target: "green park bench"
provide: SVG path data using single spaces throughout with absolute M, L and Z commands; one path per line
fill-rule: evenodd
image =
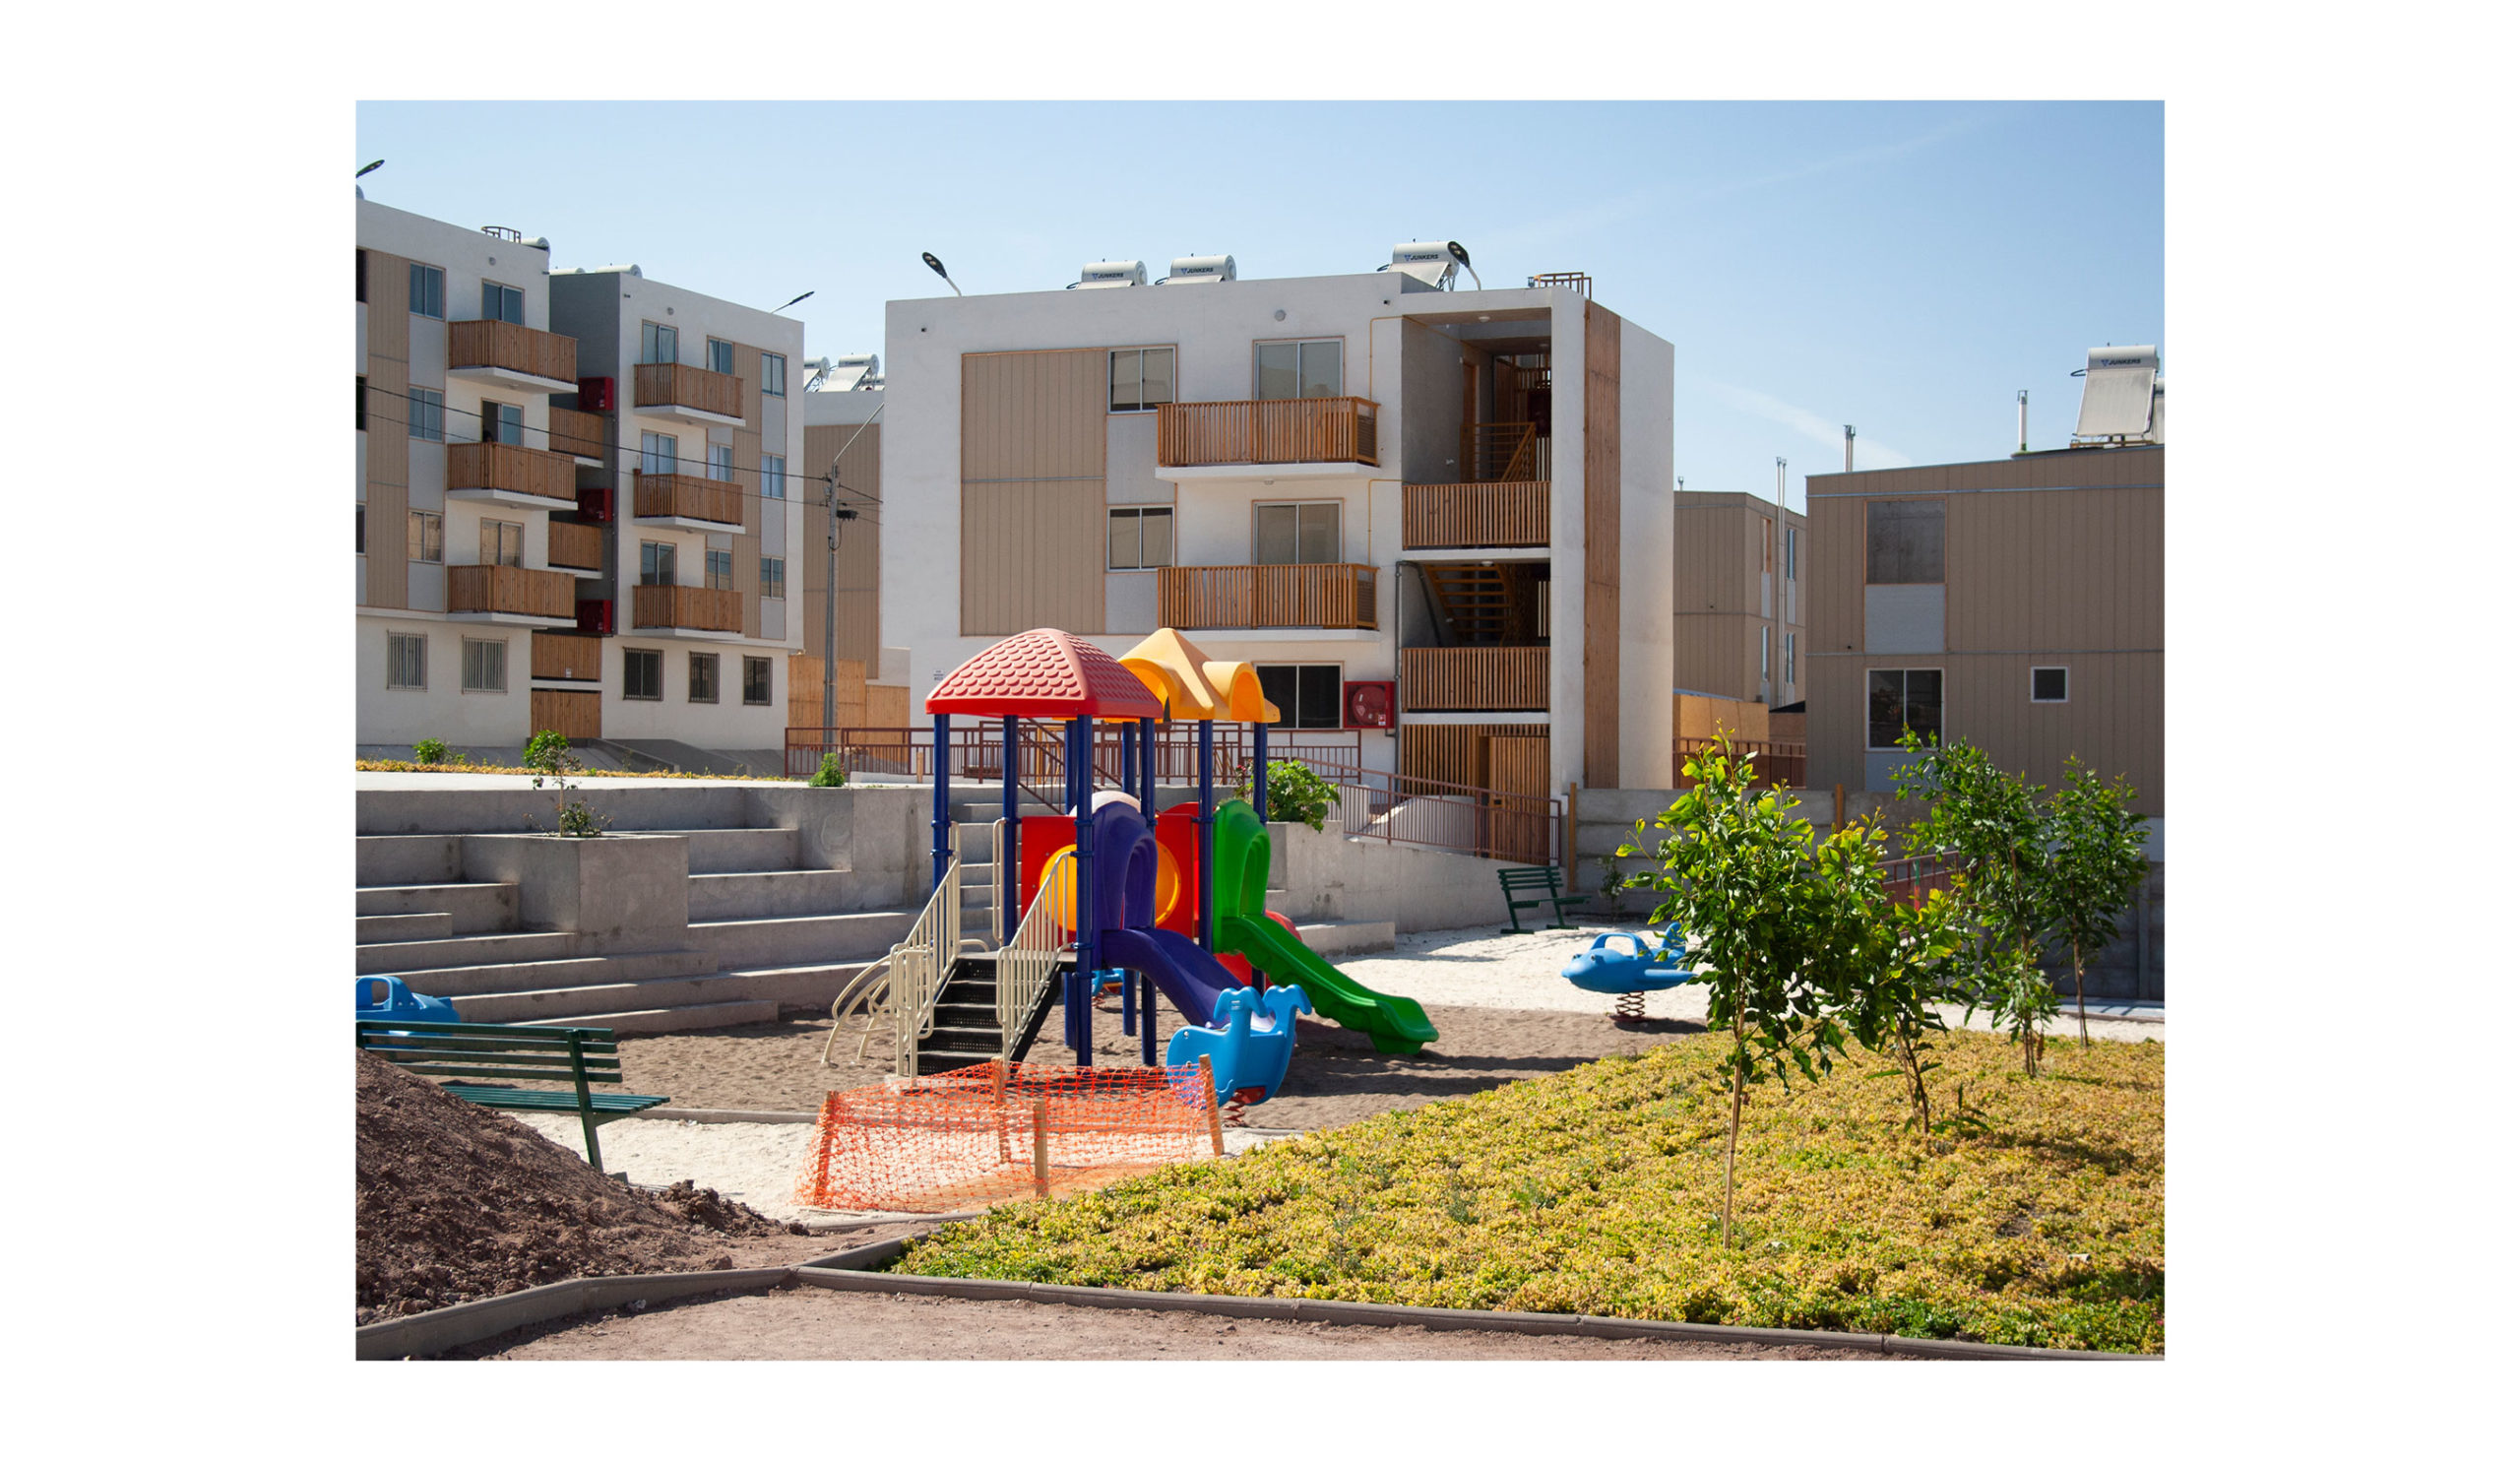
M 1555 921 L 1546 926 L 1562 928 L 1572 926 L 1563 921 L 1563 910 L 1567 905 L 1588 902 L 1586 895 L 1561 895 L 1560 870 L 1554 865 L 1499 869 L 1497 876 L 1508 906 L 1509 918 L 1515 926 L 1499 932 L 1517 934 L 1534 930 L 1521 927 L 1518 910 L 1549 906 Z M 1526 899 L 1517 899 L 1518 892 L 1537 895 Z
M 588 1159 L 601 1173 L 598 1125 L 668 1103 L 669 1096 L 593 1092 L 590 1086 L 622 1082 L 616 1043 L 609 1029 L 527 1025 L 440 1024 L 384 1019 L 356 1021 L 356 1047 L 416 1075 L 453 1077 L 471 1081 L 570 1081 L 573 1091 L 519 1089 L 510 1085 L 441 1084 L 440 1089 L 472 1105 L 493 1110 L 577 1113 L 582 1120 Z

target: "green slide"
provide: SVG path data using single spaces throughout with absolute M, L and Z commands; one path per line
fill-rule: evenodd
M 1247 801 L 1235 798 L 1217 807 L 1215 831 L 1215 932 L 1218 951 L 1244 955 L 1275 984 L 1294 984 L 1305 991 L 1317 1015 L 1368 1035 L 1378 1051 L 1413 1055 L 1438 1036 L 1417 1000 L 1375 992 L 1336 970 L 1264 913 L 1271 850 L 1265 828 Z

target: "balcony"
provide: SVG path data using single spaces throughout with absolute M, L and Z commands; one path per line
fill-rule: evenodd
M 1439 483 L 1408 483 L 1404 485 L 1403 549 L 1472 549 L 1547 546 L 1549 542 L 1550 484 L 1544 480 Z
M 446 569 L 448 614 L 479 616 L 497 622 L 575 623 L 576 580 L 571 574 L 504 565 L 452 565 Z
M 1549 649 L 1544 646 L 1406 649 L 1400 652 L 1401 699 L 1404 712 L 1451 712 L 1546 711 L 1549 707 Z
M 572 572 L 578 576 L 599 576 L 603 565 L 603 544 L 601 529 L 592 525 L 551 520 L 547 525 L 546 560 L 552 569 Z
M 498 320 L 451 321 L 447 328 L 447 375 L 477 380 L 492 380 L 510 387 L 545 394 L 577 390 L 577 342 L 572 338 Z
M 708 532 L 743 532 L 743 489 L 737 484 L 682 475 L 634 473 L 633 516 L 641 522 L 658 526 L 673 526 Z
M 535 679 L 594 682 L 600 680 L 602 642 L 600 638 L 573 633 L 536 632 L 531 636 L 531 677 Z
M 552 453 L 572 457 L 587 465 L 601 466 L 604 448 L 603 417 L 599 414 L 552 406 L 549 410 L 548 447 Z
M 744 422 L 743 384 L 739 377 L 680 364 L 637 364 L 634 385 L 637 412 L 667 416 L 699 424 L 743 426 Z
M 446 449 L 446 492 L 449 497 L 463 500 L 493 501 L 536 508 L 574 507 L 576 463 L 569 457 L 518 445 L 495 442 L 450 443 Z
M 712 634 L 741 634 L 743 627 L 742 603 L 737 591 L 671 585 L 638 585 L 633 588 L 632 630 L 681 630 Z
M 1161 626 L 1184 630 L 1264 629 L 1376 630 L 1376 569 L 1368 564 L 1324 564 L 1167 568 L 1160 571 L 1159 619 Z
M 1378 466 L 1376 435 L 1377 404 L 1359 397 L 1168 404 L 1158 407 L 1157 444 L 1159 469 L 1192 469 L 1265 466 L 1310 468 L 1288 476 L 1352 476 L 1354 466 Z M 1248 473 L 1208 472 L 1202 476 L 1234 476 Z

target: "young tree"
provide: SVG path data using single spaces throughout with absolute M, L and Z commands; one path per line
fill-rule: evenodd
M 1900 799 L 1923 798 L 1927 811 L 1906 834 L 1908 855 L 1940 857 L 1953 867 L 1959 916 L 1969 926 L 1958 956 L 1962 1003 L 1985 1010 L 2023 1046 L 2024 1071 L 2035 1077 L 2044 1043 L 2044 1022 L 2057 1007 L 2054 992 L 2037 967 L 2037 951 L 2051 921 L 2048 869 L 2051 832 L 2025 780 L 1994 767 L 1983 749 L 1963 740 L 1923 742 L 1911 731 L 1902 736 L 1902 748 L 1922 754 L 1892 772 Z
M 2076 758 L 2067 757 L 2063 786 L 2051 799 L 2048 826 L 2053 842 L 2047 878 L 2051 930 L 2071 952 L 2081 1044 L 2089 1046 L 2084 978 L 2086 960 L 2115 936 L 2118 921 L 2147 874 L 2145 819 L 2129 809 L 2136 793 L 2121 777 L 2107 785 Z
M 1622 879 L 1620 886 L 1650 889 L 1659 895 L 1653 922 L 1676 921 L 1699 940 L 1691 956 L 1710 994 L 1710 1028 L 1729 1027 L 1732 1046 L 1724 1065 L 1732 1083 L 1721 1241 L 1729 1248 L 1740 1119 L 1746 1087 L 1771 1075 L 1790 1085 L 1789 1068 L 1811 1080 L 1826 1074 L 1850 1032 L 1840 1016 L 1868 960 L 1880 954 L 1865 889 L 1879 890 L 1879 830 L 1868 826 L 1840 829 L 1819 840 L 1810 822 L 1789 815 L 1794 803 L 1781 789 L 1757 787 L 1750 757 L 1732 757 L 1728 737 L 1720 736 L 1683 766 L 1694 785 L 1617 855 L 1655 858 L 1660 867 Z

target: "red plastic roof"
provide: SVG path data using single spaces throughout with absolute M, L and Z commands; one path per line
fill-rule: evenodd
M 927 713 L 1065 719 L 1087 714 L 1102 719 L 1162 718 L 1164 707 L 1132 672 L 1105 651 L 1066 631 L 1041 627 L 999 641 L 956 669 L 926 697 Z

